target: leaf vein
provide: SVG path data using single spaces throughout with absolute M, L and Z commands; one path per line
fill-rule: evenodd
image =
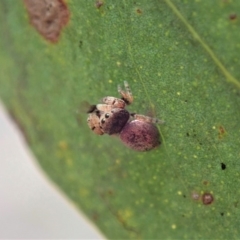
M 240 82 L 233 76 L 231 74 L 225 67 L 218 58 L 213 51 L 207 44 L 200 36 L 196 31 L 188 22 L 177 8 L 172 2 L 171 0 L 165 0 L 166 4 L 168 5 L 181 21 L 182 21 L 189 31 L 193 36 L 202 46 L 211 57 L 212 59 L 220 69 L 225 76 L 227 81 L 228 81 L 234 84 L 239 88 L 240 88 Z

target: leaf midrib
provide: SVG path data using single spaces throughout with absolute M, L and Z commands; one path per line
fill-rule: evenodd
M 207 44 L 200 36 L 197 32 L 188 22 L 174 4 L 171 0 L 164 0 L 165 2 L 171 9 L 174 13 L 182 22 L 187 28 L 192 35 L 202 46 L 210 56 L 215 63 L 219 68 L 226 78 L 226 80 L 232 83 L 239 88 L 240 88 L 240 82 L 233 76 L 231 74 L 221 62 L 210 47 Z

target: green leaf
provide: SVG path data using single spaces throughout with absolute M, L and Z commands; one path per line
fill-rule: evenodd
M 66 0 L 70 13 L 70 22 L 63 28 L 58 42 L 52 43 L 44 39 L 29 22 L 28 15 L 22 1 L 2 0 L 0 4 L 1 19 L 0 23 L 1 35 L 0 41 L 1 53 L 0 57 L 1 75 L 0 95 L 23 130 L 27 140 L 42 167 L 48 174 L 72 200 L 101 230 L 110 239 L 238 239 L 240 235 L 239 225 L 240 173 L 240 142 L 239 138 L 240 130 L 239 94 L 240 82 L 240 44 L 239 17 L 237 11 L 240 7 L 240 1 L 203 1 L 171 0 L 105 1 L 98 9 L 94 1 L 74 0 Z M 86 124 L 87 116 L 82 108 L 82 103 L 86 101 L 96 105 L 103 96 L 117 96 L 117 85 L 122 84 L 124 80 L 128 81 L 133 92 L 135 100 L 128 110 L 143 114 L 154 111 L 157 117 L 167 122 L 159 127 L 162 143 L 158 149 L 143 153 L 127 149 L 117 137 L 94 135 Z M 203 204 L 202 197 L 204 193 L 210 193 L 215 199 L 210 205 Z

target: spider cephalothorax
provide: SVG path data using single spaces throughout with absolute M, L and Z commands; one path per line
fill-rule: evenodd
M 160 137 L 159 132 L 157 128 L 153 123 L 164 123 L 161 120 L 147 116 L 133 113 L 131 114 L 124 108 L 133 102 L 133 97 L 129 86 L 126 80 L 124 83 L 125 89 L 124 91 L 119 85 L 118 90 L 122 99 L 108 96 L 103 98 L 101 103 L 96 105 L 92 105 L 88 112 L 89 114 L 88 119 L 87 119 L 89 128 L 96 134 L 100 135 L 107 134 L 111 135 L 114 134 L 119 134 L 122 141 L 125 145 L 135 150 L 140 151 L 146 151 L 152 149 L 156 147 L 160 144 Z

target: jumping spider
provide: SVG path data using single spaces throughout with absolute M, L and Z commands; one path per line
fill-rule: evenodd
M 161 120 L 147 116 L 134 113 L 130 113 L 124 108 L 133 102 L 133 98 L 132 93 L 128 84 L 125 80 L 124 83 L 125 91 L 118 85 L 118 91 L 122 99 L 109 96 L 103 98 L 101 104 L 94 105 L 88 110 L 89 115 L 87 120 L 89 128 L 96 134 L 100 135 L 107 134 L 111 135 L 115 134 L 119 134 L 120 138 L 125 145 L 137 151 L 145 151 L 150 150 L 160 145 L 160 137 L 159 132 L 157 128 L 154 124 L 159 123 L 164 123 Z

